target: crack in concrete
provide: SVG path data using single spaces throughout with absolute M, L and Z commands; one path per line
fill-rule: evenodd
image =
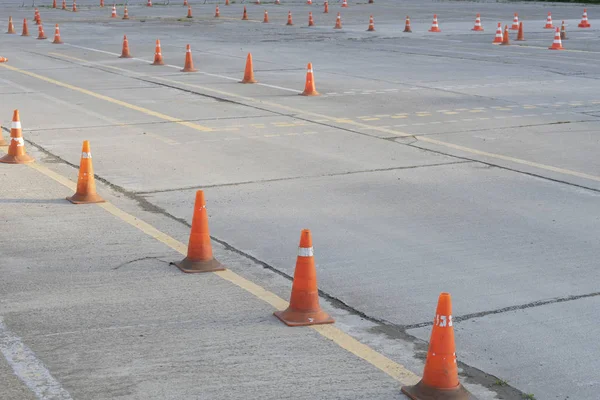
M 146 257 L 142 257 L 138 258 L 122 263 L 117 266 L 113 268 L 113 270 L 117 270 L 124 266 L 137 262 L 141 261 L 150 260 L 155 260 L 160 261 L 167 264 L 170 264 L 170 262 L 162 259 L 159 257 L 167 257 L 165 256 L 144 256 Z

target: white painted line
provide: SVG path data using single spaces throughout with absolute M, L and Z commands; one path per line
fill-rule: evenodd
M 13 370 L 15 374 L 36 396 L 39 400 L 73 400 L 70 395 L 52 376 L 42 363 L 28 347 L 22 342 L 20 338 L 12 334 L 6 327 L 3 322 L 3 318 L 0 316 L 0 350 Z

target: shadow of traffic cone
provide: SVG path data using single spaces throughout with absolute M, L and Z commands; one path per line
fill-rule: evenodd
M 519 22 L 518 13 L 514 13 L 514 16 L 512 25 L 510 29 L 513 30 L 518 30 L 519 28 Z
M 338 13 L 336 18 L 336 22 L 334 28 L 335 29 L 342 29 L 341 16 L 339 12 Z
M 195 72 L 197 71 L 194 67 L 192 56 L 191 47 L 188 43 L 186 49 L 185 61 L 184 68 L 180 71 L 183 72 Z
M 440 28 L 439 28 L 437 16 L 435 13 L 434 16 L 431 28 L 430 27 L 429 32 L 441 32 Z
M 286 25 L 290 26 L 293 25 L 291 10 L 290 12 L 289 10 L 288 15 L 287 21 Z
M 507 46 L 511 45 L 510 44 L 509 32 L 508 25 L 505 25 L 505 26 L 502 43 L 500 43 L 500 45 Z
M 248 20 L 247 11 L 245 5 L 244 7 L 242 19 L 243 20 Z
M 265 10 L 264 13 L 263 23 L 269 23 L 269 19 L 267 10 Z
M 41 25 L 39 25 L 38 28 L 38 35 L 37 39 L 40 40 L 48 39 L 47 38 L 43 30 L 43 26 Z
M 59 26 L 57 23 L 55 26 L 55 32 L 54 39 L 52 43 L 55 44 L 63 44 L 60 34 Z
M 186 18 L 193 18 L 191 5 L 188 5 L 188 8 Z
M 12 16 L 9 16 L 9 18 L 7 34 L 16 34 L 13 23 Z
M 245 71 L 243 79 L 240 83 L 248 84 L 257 83 L 257 82 L 254 77 L 253 66 L 253 62 L 251 53 L 248 53 L 246 62 Z
M 472 394 L 465 389 L 459 381 L 455 349 L 454 333 L 452 323 L 452 310 L 451 297 L 449 293 L 441 293 L 439 297 L 430 340 L 423 376 L 420 382 L 413 386 L 402 386 L 401 391 L 413 400 L 432 400 L 439 399 L 464 400 L 475 399 Z
M 318 96 L 319 94 L 316 89 L 315 84 L 312 63 L 308 63 L 307 70 L 305 88 L 304 92 L 300 95 L 307 96 Z
M 220 6 L 216 5 L 215 13 L 214 17 L 217 18 L 221 17 L 220 16 L 220 12 L 219 7 Z
M 370 19 L 367 31 L 375 31 L 374 23 L 374 19 L 372 15 L 371 14 Z
M 313 18 L 312 12 L 309 12 L 308 26 L 310 27 L 315 26 Z
M 157 39 L 156 41 L 155 50 L 154 60 L 152 64 L 150 65 L 164 65 L 163 57 L 162 56 L 160 40 Z
M 329 9 L 328 1 L 325 1 L 324 4 L 324 13 L 328 13 Z
M 90 149 L 89 141 L 85 140 L 83 143 L 79 169 L 76 193 L 73 196 L 65 198 L 74 204 L 81 204 L 102 203 L 106 201 L 97 194 L 96 190 L 94 174 L 92 162 L 92 157 Z
M 482 27 L 480 14 L 478 13 L 476 16 L 475 24 L 473 29 L 471 30 L 474 31 L 484 31 L 483 27 Z
M 412 33 L 411 27 L 411 23 L 410 18 L 409 16 L 406 17 L 405 28 L 403 32 L 408 33 Z
M 516 41 L 525 41 L 524 37 L 523 22 L 521 21 L 519 25 L 519 29 L 518 34 Z
M 197 190 L 196 195 L 188 247 L 187 257 L 181 261 L 173 264 L 177 266 L 180 270 L 186 273 L 196 273 L 220 271 L 226 270 L 213 256 L 208 221 L 208 217 L 203 190 Z
M 302 230 L 293 280 L 289 306 L 286 310 L 274 312 L 274 315 L 288 326 L 303 326 L 335 323 L 334 319 L 329 316 L 326 312 L 322 310 L 319 304 L 319 297 L 316 272 L 311 234 L 309 229 Z
M 124 35 L 122 49 L 122 53 L 120 57 L 118 58 L 132 58 L 131 54 L 130 53 L 128 42 L 126 35 Z
M 588 20 L 587 9 L 584 9 L 584 11 L 581 22 L 578 25 L 579 28 L 590 28 L 591 26 Z
M 124 20 L 128 20 L 129 18 L 128 9 L 126 5 L 124 8 L 123 15 L 122 19 Z
M 501 24 L 499 21 L 497 28 L 495 37 L 493 41 L 493 44 L 501 44 L 503 40 L 503 37 Z
M 544 28 L 545 29 L 554 29 L 553 23 L 552 21 L 551 12 L 548 12 L 547 20 L 545 25 Z
M 29 36 L 28 28 L 27 24 L 27 20 L 25 19 L 23 20 L 23 24 L 22 35 L 20 36 Z
M 26 152 L 24 143 L 19 115 L 19 110 L 14 110 L 11 126 L 10 139 L 9 147 L 6 155 L 0 158 L 0 163 L 21 164 L 30 163 L 34 161 L 33 157 L 29 156 Z
M 566 35 L 566 32 L 565 21 L 562 21 L 561 29 L 560 31 L 560 35 L 561 41 L 566 40 L 568 39 Z
M 551 50 L 564 50 L 563 46 L 562 45 L 560 30 L 558 27 L 556 27 L 554 39 L 553 44 L 548 48 Z

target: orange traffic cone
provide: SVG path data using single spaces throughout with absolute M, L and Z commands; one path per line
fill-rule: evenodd
M 9 18 L 7 34 L 16 34 L 13 23 L 12 16 L 9 16 Z
M 52 8 L 55 9 L 57 8 L 56 0 L 53 0 Z
M 117 16 L 116 5 L 113 5 L 111 14 L 111 18 L 117 18 Z
M 104 6 L 104 0 L 100 0 L 100 7 L 103 8 Z
M 324 13 L 328 13 L 329 10 L 328 1 L 325 1 L 324 4 Z
M 471 30 L 474 31 L 484 31 L 483 27 L 482 27 L 480 14 L 478 13 L 476 16 L 475 24 L 473 29 Z
M 293 25 L 291 10 L 290 12 L 289 10 L 288 15 L 287 21 L 286 25 L 290 26 Z
M 248 84 L 257 83 L 257 82 L 254 77 L 253 66 L 252 56 L 251 53 L 248 53 L 247 58 L 244 76 L 242 81 L 239 82 L 241 83 Z
M 584 9 L 584 11 L 581 22 L 578 25 L 579 28 L 590 28 L 591 26 L 591 25 L 588 20 L 587 9 Z
M 429 32 L 441 32 L 441 31 L 438 24 L 437 16 L 435 13 L 434 16 L 431 28 L 430 27 Z
M 505 46 L 511 45 L 510 44 L 508 25 L 505 25 L 504 33 L 502 43 L 499 44 Z
M 41 19 L 39 11 L 37 8 L 34 10 L 34 20 L 37 26 L 38 24 L 39 26 Z
M 34 161 L 34 159 L 26 153 L 21 126 L 18 110 L 14 110 L 10 135 L 11 138 L 7 154 L 0 158 L 0 162 L 4 163 L 19 164 L 30 163 Z
M 245 5 L 244 7 L 242 19 L 243 20 L 248 20 L 247 11 Z
M 307 0 L 307 4 L 306 2 L 307 5 L 312 5 L 312 3 L 313 5 L 312 0 Z
M 61 8 L 62 10 L 66 10 L 67 8 L 66 4 L 66 0 L 63 0 L 62 2 L 62 6 Z
M 372 15 L 370 17 L 369 25 L 367 31 L 375 31 L 374 23 L 374 19 Z
M 152 1 L 151 0 L 147 0 L 147 7 L 152 7 Z
M 230 5 L 229 0 L 225 0 L 225 5 L 228 6 Z
M 187 257 L 181 261 L 174 264 L 182 271 L 186 273 L 196 273 L 220 271 L 226 270 L 213 256 L 208 221 L 208 217 L 203 190 L 197 190 L 196 195 L 191 230 L 189 240 Z
M 220 16 L 220 12 L 219 7 L 220 6 L 216 5 L 215 13 L 214 17 L 217 18 L 221 17 Z
M 255 3 L 256 5 L 260 5 L 260 3 L 261 5 L 260 0 L 256 0 Z
M 423 376 L 420 382 L 413 386 L 403 386 L 400 390 L 410 398 L 414 400 L 437 399 L 468 400 L 474 397 L 462 385 L 458 379 L 458 370 L 455 349 L 454 333 L 452 323 L 452 310 L 451 297 L 449 293 L 441 293 L 439 297 L 430 340 Z
M 560 31 L 560 35 L 561 41 L 566 40 L 568 39 L 566 35 L 566 32 L 565 21 L 562 21 L 561 29 Z
M 334 29 L 342 29 L 341 16 L 339 12 L 336 18 L 336 23 L 334 27 Z
M 310 27 L 315 25 L 313 17 L 312 12 L 309 12 L 308 25 Z
M 192 9 L 190 5 L 188 5 L 187 15 L 186 18 L 193 18 L 192 11 Z
M 408 16 L 406 17 L 405 28 L 403 32 L 408 33 L 412 33 L 411 26 L 410 17 Z
M 188 0 L 184 0 L 183 2 L 183 6 L 188 6 Z
M 102 203 L 106 201 L 97 194 L 96 189 L 93 167 L 92 162 L 92 157 L 90 149 L 89 141 L 85 140 L 83 143 L 76 192 L 73 196 L 65 198 L 74 204 L 81 204 Z
M 127 5 L 126 7 L 125 5 L 124 9 L 123 14 L 124 12 L 122 19 L 124 20 L 128 20 L 129 18 Z
M 493 41 L 493 44 L 501 44 L 503 41 L 503 37 L 501 24 L 499 21 L 497 28 L 495 37 Z
M 305 89 L 303 93 L 301 93 L 301 95 L 306 96 L 318 96 L 319 94 L 316 89 L 315 84 L 312 63 L 308 63 L 307 70 Z
M 77 1 L 73 0 L 72 7 L 72 12 L 77 12 L 77 9 L 76 2 Z
M 519 28 L 519 22 L 518 13 L 514 13 L 514 16 L 512 25 L 510 29 L 513 30 L 518 30 Z
M 59 26 L 57 23 L 55 26 L 55 32 L 54 39 L 52 43 L 55 44 L 63 44 L 60 34 Z
M 132 57 L 129 50 L 128 40 L 126 36 L 127 35 L 124 35 L 122 49 L 122 53 L 120 57 L 118 58 L 132 58 Z
M 8 58 L 2 57 L 0 57 L 0 63 L 8 62 Z
M 303 326 L 334 323 L 334 319 L 321 309 L 319 302 L 319 297 L 311 233 L 309 229 L 304 229 L 301 233 L 300 241 L 289 306 L 286 310 L 274 312 L 274 315 L 288 326 Z
M 561 39 L 560 30 L 557 26 L 556 29 L 553 43 L 551 47 L 548 48 L 551 50 L 564 50 Z
M 281 5 L 280 0 L 275 0 L 275 4 L 274 2 L 275 5 L 280 5 L 280 3 Z
M 525 41 L 524 36 L 523 26 L 523 22 L 520 22 L 519 27 L 518 35 L 516 40 L 519 41 Z
M 180 71 L 183 72 L 194 72 L 198 71 L 194 68 L 192 57 L 191 46 L 187 43 L 186 50 L 185 63 L 184 68 Z
M 22 35 L 20 36 L 29 36 L 28 28 L 27 24 L 27 20 L 25 19 L 23 20 L 23 24 Z
M 554 29 L 553 23 L 552 21 L 551 12 L 548 12 L 547 21 L 545 27 L 544 25 L 544 29 Z
M 348 7 L 348 5 L 347 0 L 343 0 L 342 3 L 341 7 Z
M 38 35 L 37 39 L 40 40 L 48 39 L 47 38 L 43 30 L 43 26 L 41 25 L 39 25 L 38 28 Z
M 154 59 L 153 63 L 150 65 L 164 65 L 163 57 L 162 57 L 160 40 L 157 39 L 156 42 Z
M 264 16 L 263 23 L 269 23 L 269 19 L 267 10 L 264 11 Z

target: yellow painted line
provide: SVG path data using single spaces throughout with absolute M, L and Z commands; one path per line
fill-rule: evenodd
M 377 127 L 349 119 L 338 118 L 318 113 L 308 111 L 268 101 L 260 101 L 264 105 L 294 113 L 311 116 L 317 118 L 325 119 L 339 123 L 346 123 L 362 129 L 373 129 L 381 132 L 400 137 L 414 137 L 421 141 L 426 142 L 476 155 L 488 157 L 537 168 L 544 170 L 596 181 L 600 183 L 600 176 L 591 175 L 576 171 L 565 169 L 499 154 L 485 152 L 475 149 L 457 145 L 451 143 L 438 140 L 425 136 L 412 135 L 407 133 L 387 128 Z M 160 80 L 174 84 L 202 89 L 202 90 L 247 101 L 254 103 L 259 102 L 257 99 L 228 92 L 213 88 L 195 84 L 173 80 L 161 77 L 154 77 L 154 79 Z M 1 66 L 44 80 L 50 79 L 42 76 L 17 69 L 0 63 Z M 510 111 L 512 109 L 508 108 L 504 110 Z M 565 103 L 554 103 L 558 105 Z
M 395 115 L 390 118 L 397 119 L 403 119 L 409 117 L 406 115 Z
M 478 109 L 474 109 L 469 111 L 471 113 L 481 113 L 485 111 L 483 110 Z
M 449 115 L 455 115 L 460 113 L 456 112 L 450 111 L 448 112 L 444 112 L 444 114 Z
M 172 145 L 179 145 L 180 143 L 175 141 L 161 136 L 150 132 L 145 132 L 146 135 L 154 138 L 167 144 Z
M 362 120 L 367 121 L 373 121 L 380 120 L 380 118 L 365 118 Z
M 419 377 L 400 364 L 395 362 L 368 346 L 360 342 L 333 325 L 309 327 L 342 348 L 369 363 L 402 384 L 407 385 L 417 384 Z M 187 246 L 142 220 L 122 210 L 110 203 L 95 203 L 114 216 L 183 255 L 187 256 Z M 214 272 L 213 273 L 225 280 L 245 290 L 257 298 L 269 304 L 279 311 L 287 308 L 289 303 L 275 294 L 229 270 Z M 73 191 L 76 191 L 76 183 L 40 164 L 33 163 L 27 165 Z M 281 329 L 298 329 L 283 327 Z
M 416 115 L 419 117 L 424 117 L 431 116 L 431 114 L 427 113 L 421 113 Z

